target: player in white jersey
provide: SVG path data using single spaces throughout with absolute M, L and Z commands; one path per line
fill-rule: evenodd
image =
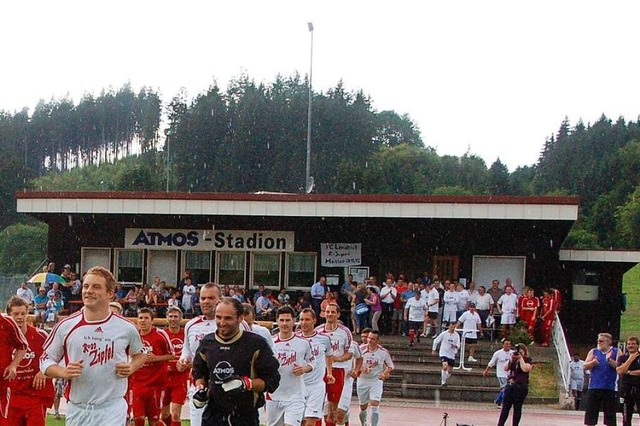
M 388 351 L 378 344 L 379 336 L 378 331 L 371 331 L 367 338 L 367 344 L 360 345 L 360 350 L 363 361 L 359 362 L 360 368 L 358 372 L 357 387 L 357 391 L 360 408 L 359 418 L 362 425 L 370 424 L 372 426 L 378 426 L 379 418 L 379 406 L 383 391 L 383 383 L 390 375 L 394 368 L 394 364 Z M 371 405 L 371 422 L 367 424 L 367 412 L 369 404 Z
M 441 333 L 434 339 L 432 349 L 432 355 L 436 355 L 436 350 L 439 344 L 440 345 L 439 356 L 442 363 L 441 380 L 441 385 L 445 386 L 452 373 L 456 355 L 461 343 L 460 336 L 455 332 L 456 322 L 449 323 L 448 330 Z
M 201 288 L 200 295 L 200 306 L 202 315 L 192 319 L 185 325 L 185 341 L 180 358 L 176 365 L 178 371 L 184 371 L 191 369 L 193 358 L 200 344 L 205 335 L 215 332 L 217 329 L 215 318 L 215 309 L 217 304 L 220 299 L 220 289 L 215 283 L 207 283 Z M 201 426 L 202 421 L 202 417 L 205 407 L 197 408 L 192 403 L 189 404 L 190 412 L 190 422 L 191 426 Z M 190 399 L 196 391 L 195 387 L 192 383 L 189 390 Z
M 349 415 L 349 411 L 353 393 L 353 384 L 357 377 L 357 373 L 361 368 L 362 355 L 360 351 L 360 344 L 353 340 L 350 350 L 353 354 L 352 363 L 352 369 L 348 371 L 345 377 L 345 382 L 340 400 L 338 404 L 338 409 L 345 411 L 345 424 L 348 424 Z M 366 346 L 368 336 L 371 331 L 371 328 L 364 328 L 361 333 L 361 343 Z
M 300 314 L 300 332 L 296 334 L 309 342 L 313 351 L 314 359 L 313 372 L 303 375 L 306 389 L 306 401 L 304 415 L 304 426 L 314 426 L 316 422 L 321 420 L 323 414 L 323 410 L 326 394 L 325 375 L 328 382 L 334 382 L 335 380 L 332 375 L 333 353 L 330 340 L 327 336 L 319 334 L 314 328 L 317 319 L 314 311 L 310 308 L 304 308 Z
M 425 318 L 425 323 L 424 332 L 422 337 L 437 336 L 439 328 L 439 324 L 437 319 L 439 311 L 439 302 L 440 296 L 435 284 L 432 283 L 428 292 L 426 300 L 427 300 L 427 315 Z
M 293 329 L 295 318 L 295 311 L 289 306 L 283 306 L 277 310 L 276 314 L 279 333 L 273 337 L 275 349 L 274 353 L 279 363 L 280 384 L 275 391 L 267 394 L 266 399 L 267 422 L 268 426 L 282 425 L 287 426 L 297 426 L 301 425 L 304 413 L 306 393 L 304 375 L 312 372 L 314 359 L 311 345 L 309 341 L 294 334 Z
M 255 323 L 255 307 L 249 303 L 243 303 L 243 314 L 244 320 L 240 327 L 246 330 L 259 335 L 265 339 L 270 346 L 273 352 L 274 350 L 274 345 L 272 336 L 270 330 L 263 326 L 259 324 Z M 246 327 L 243 325 L 246 324 Z
M 505 329 L 505 327 L 512 328 L 516 324 L 517 302 L 518 298 L 516 294 L 513 292 L 513 288 L 510 286 L 505 286 L 505 293 L 498 299 L 497 304 L 500 314 L 502 315 L 501 320 L 501 324 Z
M 500 391 L 494 401 L 499 408 L 501 408 L 504 397 L 504 393 L 507 382 L 509 371 L 505 371 L 503 367 L 507 362 L 511 361 L 512 352 L 511 347 L 511 341 L 508 339 L 502 339 L 503 346 L 502 348 L 494 352 L 491 359 L 483 372 L 483 376 L 488 376 L 490 368 L 496 367 L 496 375 L 498 383 L 499 383 Z
M 106 426 L 121 426 L 126 422 L 127 404 L 124 398 L 127 388 L 127 378 L 141 366 L 146 359 L 141 338 L 135 326 L 124 318 L 110 312 L 109 303 L 114 294 L 116 282 L 112 275 L 106 268 L 94 267 L 89 270 L 85 276 L 82 289 L 83 309 L 59 322 L 45 343 L 40 363 L 41 371 L 49 377 L 69 380 L 69 394 L 66 421 L 66 425 L 77 426 L 97 425 Z M 64 358 L 66 366 L 58 365 Z
M 340 399 L 344 385 L 346 371 L 351 370 L 351 359 L 354 355 L 349 351 L 352 340 L 352 335 L 350 330 L 338 322 L 339 310 L 337 303 L 329 303 L 325 308 L 326 323 L 316 328 L 319 333 L 327 336 L 330 338 L 333 351 L 333 363 L 332 374 L 336 381 L 327 384 L 327 415 L 325 419 L 326 426 L 343 425 L 345 420 L 345 411 L 338 409 L 337 405 Z

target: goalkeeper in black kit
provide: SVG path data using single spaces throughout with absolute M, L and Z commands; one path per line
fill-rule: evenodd
M 258 408 L 264 405 L 264 392 L 274 392 L 279 385 L 280 377 L 278 372 L 279 364 L 267 342 L 259 335 L 241 330 L 243 306 L 240 302 L 231 298 L 224 298 L 216 307 L 215 316 L 218 331 L 204 336 L 194 357 L 192 374 L 198 391 L 193 397 L 193 403 L 198 407 L 206 406 L 202 419 L 202 426 L 255 426 L 259 426 Z

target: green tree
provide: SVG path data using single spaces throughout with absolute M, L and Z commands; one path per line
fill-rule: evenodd
M 491 166 L 488 173 L 488 188 L 490 194 L 499 195 L 504 195 L 509 193 L 509 172 L 507 167 L 498 158 Z
M 47 240 L 47 227 L 44 223 L 28 224 L 19 223 L 9 226 L 0 232 L 0 271 L 6 274 L 28 274 L 34 271 L 46 256 Z

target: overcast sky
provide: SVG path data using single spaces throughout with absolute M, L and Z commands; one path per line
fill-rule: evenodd
M 70 96 L 76 103 L 86 91 L 98 95 L 101 89 L 130 82 L 136 92 L 143 84 L 159 91 L 167 102 L 184 86 L 192 97 L 207 89 L 216 80 L 221 87 L 244 71 L 259 82 L 271 82 L 277 74 L 308 73 L 310 50 L 309 20 L 315 25 L 313 83 L 315 91 L 325 91 L 342 79 L 348 90 L 363 90 L 372 97 L 376 111 L 391 109 L 410 116 L 419 126 L 425 144 L 436 148 L 439 154 L 463 155 L 466 151 L 481 156 L 490 166 L 498 157 L 513 171 L 517 166 L 534 164 L 546 137 L 556 132 L 562 120 L 593 122 L 603 113 L 615 121 L 620 115 L 635 122 L 640 114 L 640 60 L 638 56 L 640 1 L 480 1 L 476 0 L 444 1 L 263 0 L 207 1 L 34 1 L 24 0 L 5 3 L 0 13 L 0 38 L 2 42 L 0 74 L 0 109 L 14 111 L 26 106 L 32 111 L 38 100 Z

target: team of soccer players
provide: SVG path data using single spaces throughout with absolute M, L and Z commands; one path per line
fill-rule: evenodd
M 119 425 L 125 417 L 133 419 L 135 426 L 179 425 L 182 406 L 187 400 L 187 384 L 194 359 L 205 336 L 214 335 L 224 345 L 225 318 L 216 312 L 220 299 L 220 288 L 211 282 L 203 286 L 200 295 L 202 315 L 190 321 L 181 329 L 182 313 L 179 308 L 168 308 L 166 329 L 153 327 L 153 310 L 143 308 L 138 312 L 137 328 L 108 305 L 116 284 L 110 272 L 103 268 L 95 268 L 88 272 L 83 289 L 85 308 L 61 321 L 49 335 L 27 324 L 29 305 L 17 296 L 8 301 L 7 315 L 0 315 L 0 332 L 6 344 L 2 345 L 2 392 L 8 398 L 0 398 L 0 425 L 45 425 L 46 408 L 51 406 L 57 391 L 51 378 L 55 378 L 68 401 L 66 424 L 85 426 L 89 424 Z M 277 387 L 271 385 L 266 393 L 267 425 L 321 425 L 323 416 L 326 425 L 348 425 L 348 412 L 355 379 L 361 410 L 361 423 L 376 426 L 379 420 L 378 408 L 382 394 L 382 382 L 388 378 L 394 366 L 389 353 L 379 345 L 377 332 L 362 333 L 362 345 L 353 342 L 350 330 L 338 321 L 339 307 L 331 302 L 325 309 L 326 323 L 316 327 L 316 314 L 311 308 L 301 311 L 299 332 L 295 330 L 295 312 L 287 306 L 278 309 L 276 319 L 279 330 L 262 350 L 272 354 L 278 362 Z M 226 390 L 233 388 L 229 395 L 234 395 L 237 387 L 242 392 L 257 392 L 251 385 L 251 378 L 232 378 L 221 386 Z M 192 426 L 214 424 L 202 417 L 206 407 L 190 405 Z M 254 332 L 254 326 L 239 316 L 239 333 Z M 207 389 L 201 383 L 192 387 L 190 396 Z M 366 423 L 367 409 L 370 405 L 371 421 Z M 221 371 L 215 368 L 209 372 L 212 378 Z M 259 333 L 265 340 L 270 338 Z

